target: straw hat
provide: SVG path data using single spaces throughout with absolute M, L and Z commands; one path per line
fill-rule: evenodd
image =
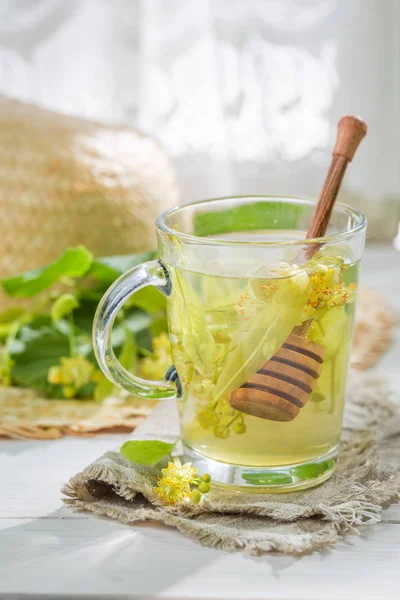
M 159 213 L 177 202 L 178 194 L 176 178 L 171 163 L 162 149 L 153 139 L 130 128 L 107 126 L 52 112 L 0 96 L 0 219 L 1 225 L 0 248 L 0 277 L 44 265 L 58 256 L 66 247 L 84 243 L 96 256 L 128 253 L 156 248 L 154 221 Z

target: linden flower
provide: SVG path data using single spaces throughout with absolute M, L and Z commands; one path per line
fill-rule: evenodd
M 74 397 L 79 389 L 93 381 L 94 373 L 94 365 L 83 356 L 79 355 L 74 357 L 62 357 L 60 360 L 60 365 L 51 367 L 48 372 L 48 381 L 53 384 L 63 386 L 63 394 L 65 398 L 70 398 Z
M 161 471 L 164 477 L 169 477 L 189 484 L 193 482 L 197 475 L 197 468 L 192 466 L 191 463 L 186 463 L 182 465 L 179 458 L 175 458 L 173 462 L 169 462 L 168 466 Z
M 189 497 L 190 491 L 190 485 L 187 483 L 173 479 L 172 477 L 166 477 L 164 476 L 159 480 L 158 485 L 155 489 L 156 494 L 158 495 L 162 502 L 170 505 L 175 504 L 182 501 L 186 501 Z
M 349 297 L 349 293 L 343 285 L 339 284 L 333 287 L 332 293 L 333 292 L 331 297 L 328 301 L 328 306 L 331 307 L 340 306 L 344 304 L 348 301 Z
M 348 294 L 344 286 L 340 282 L 340 269 L 336 268 L 325 268 L 324 271 L 311 275 L 310 278 L 312 289 L 309 300 L 309 304 L 314 308 L 317 308 L 330 302 L 335 297 L 337 301 L 334 305 L 342 304 L 346 302 L 348 298 Z
M 164 331 L 158 336 L 153 338 L 152 344 L 153 346 L 153 355 L 145 358 L 141 361 L 140 368 L 140 375 L 147 379 L 161 379 L 165 374 L 172 362 L 170 344 L 168 336 Z
M 336 264 L 329 266 L 310 261 L 312 271 L 309 276 L 311 288 L 311 291 L 302 316 L 302 320 L 313 318 L 316 311 L 327 307 L 331 308 L 344 305 L 345 303 L 353 301 L 355 297 L 356 285 L 351 283 L 347 287 L 340 282 L 341 267 Z M 337 262 L 336 258 L 333 263 Z
M 175 458 L 173 462 L 169 462 L 168 466 L 161 471 L 162 475 L 158 482 L 158 486 L 153 489 L 163 503 L 171 505 L 180 502 L 187 502 L 191 501 L 195 503 L 199 502 L 203 493 L 207 493 L 210 488 L 210 476 L 206 474 L 199 478 L 197 468 L 188 463 L 182 464 L 179 458 Z M 191 489 L 192 485 L 198 488 Z

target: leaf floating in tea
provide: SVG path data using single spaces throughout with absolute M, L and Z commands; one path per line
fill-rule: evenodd
M 173 272 L 173 288 L 176 292 L 173 299 L 172 314 L 172 330 L 182 331 L 182 344 L 187 354 L 194 364 L 196 368 L 203 376 L 207 377 L 212 375 L 215 361 L 215 342 L 213 337 L 207 327 L 205 310 L 197 294 L 181 271 L 177 270 Z
M 290 278 L 280 280 L 278 288 L 271 297 L 270 301 L 251 318 L 248 325 L 248 331 L 242 336 L 236 340 L 237 348 L 231 353 L 215 387 L 214 399 L 218 400 L 223 394 L 228 393 L 240 387 L 251 376 L 255 373 L 272 357 L 285 341 L 294 327 L 298 324 L 300 318 L 309 294 L 308 276 L 303 272 Z
M 316 343 L 325 345 L 326 353 L 325 358 L 328 359 L 335 355 L 339 350 L 346 338 L 348 333 L 347 331 L 348 323 L 347 316 L 344 305 L 329 309 L 322 309 L 318 319 L 315 318 L 309 333 L 308 338 Z

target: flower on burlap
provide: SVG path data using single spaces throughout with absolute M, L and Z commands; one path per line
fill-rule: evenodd
M 201 499 L 202 495 L 208 492 L 210 488 L 210 476 L 206 474 L 199 478 L 197 468 L 188 463 L 182 464 L 179 458 L 175 458 L 173 462 L 169 462 L 167 467 L 161 470 L 162 476 L 159 478 L 157 486 L 153 489 L 161 501 L 165 504 L 171 505 L 183 502 L 190 502 L 198 503 Z

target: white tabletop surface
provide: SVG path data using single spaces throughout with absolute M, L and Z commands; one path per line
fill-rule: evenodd
M 306 600 L 385 599 L 400 598 L 400 505 L 393 506 L 385 512 L 381 523 L 366 527 L 360 536 L 348 536 L 333 549 L 298 558 L 268 554 L 259 558 L 202 547 L 171 528 L 150 524 L 129 526 L 88 514 L 77 513 L 61 504 L 60 488 L 66 480 L 104 452 L 122 443 L 128 436 L 108 435 L 90 439 L 66 438 L 54 441 L 0 441 L 0 598 L 107 598 L 114 599 L 138 598 L 289 599 Z M 370 246 L 367 250 L 364 262 L 363 283 L 384 291 L 396 312 L 400 315 L 400 254 L 389 247 Z M 395 343 L 381 362 L 380 369 L 390 377 L 394 388 L 400 384 L 400 336 L 398 330 Z

